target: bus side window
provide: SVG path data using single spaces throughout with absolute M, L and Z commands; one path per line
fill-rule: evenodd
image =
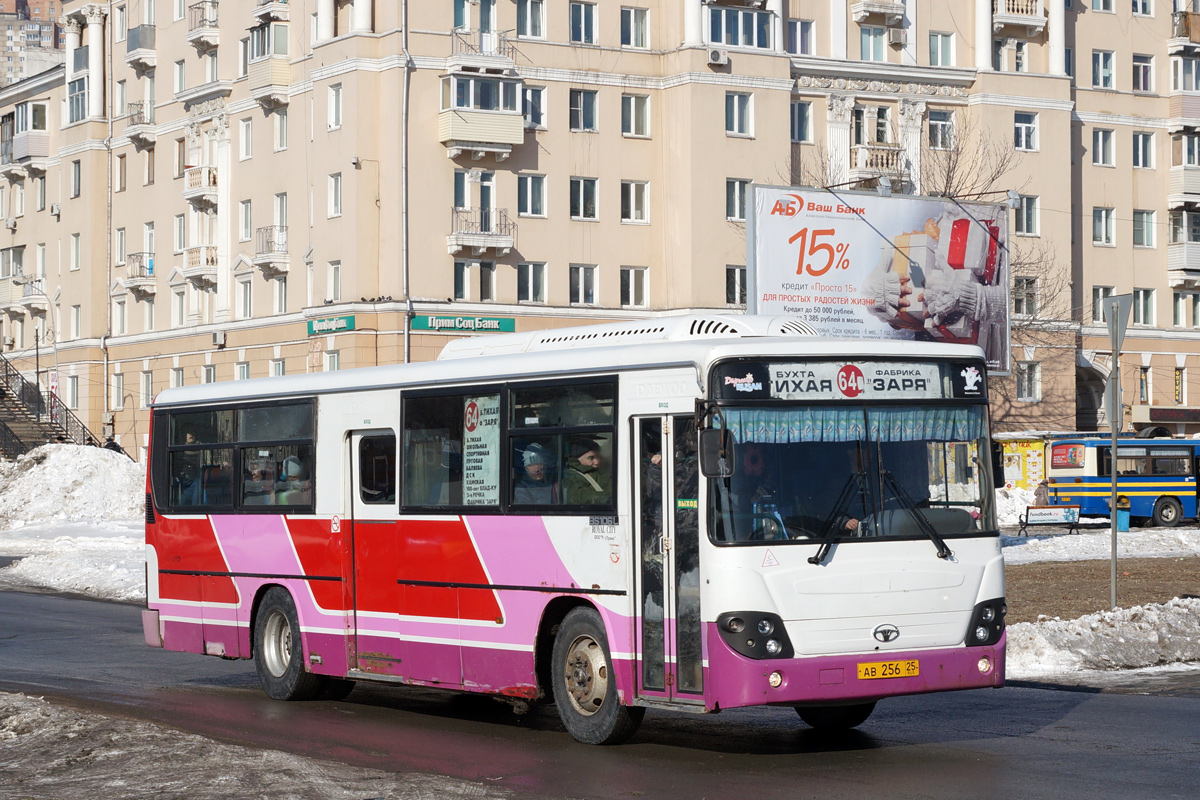
M 403 505 L 407 507 L 494 507 L 499 505 L 500 463 L 501 459 L 499 414 L 500 394 L 474 391 L 459 394 L 408 398 L 404 401 Z
M 396 467 L 395 463 L 396 445 L 396 437 L 392 434 L 365 437 L 360 440 L 359 455 L 360 499 L 365 504 L 387 504 L 394 503 L 396 498 Z

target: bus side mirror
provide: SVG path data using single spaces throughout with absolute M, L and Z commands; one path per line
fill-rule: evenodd
M 1001 443 L 992 441 L 991 448 L 993 476 L 993 482 L 994 488 L 1001 488 L 1005 486 L 1004 465 L 1004 458 L 1003 447 Z
M 706 478 L 730 478 L 734 473 L 734 443 L 733 438 L 728 431 L 717 428 L 712 428 L 699 431 L 699 453 L 701 472 Z

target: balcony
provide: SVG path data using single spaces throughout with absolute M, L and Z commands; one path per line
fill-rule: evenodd
M 253 265 L 261 270 L 266 277 L 272 277 L 285 274 L 289 271 L 290 262 L 288 251 L 288 227 L 273 225 L 261 227 L 256 230 L 256 238 L 255 255 L 252 260 Z
M 1168 244 L 1168 280 L 1172 289 L 1200 289 L 1200 241 L 1181 241 Z
M 1171 166 L 1169 173 L 1168 207 L 1175 208 L 1187 204 L 1200 203 L 1200 166 Z
M 452 34 L 452 49 L 451 56 L 447 63 L 448 70 L 453 71 L 466 69 L 487 72 L 507 72 L 515 68 L 515 47 L 504 33 L 476 31 L 454 30 Z
M 270 109 L 288 104 L 291 70 L 287 56 L 269 56 L 250 62 L 248 69 L 248 83 L 252 98 L 265 108 Z
M 447 238 L 448 254 L 455 255 L 465 248 L 471 248 L 472 255 L 482 255 L 487 249 L 494 249 L 498 256 L 507 255 L 515 245 L 517 229 L 516 223 L 510 219 L 506 209 L 456 209 L 452 210 L 451 233 Z
M 185 182 L 183 193 L 185 200 L 197 206 L 204 205 L 215 206 L 217 202 L 218 182 L 217 168 L 212 165 L 186 168 L 184 178 Z
M 1171 36 L 1167 41 L 1168 55 L 1181 55 L 1191 53 L 1200 47 L 1200 14 L 1191 12 L 1174 12 L 1172 18 L 1172 31 Z
M 156 66 L 156 28 L 152 25 L 141 25 L 128 30 L 127 34 L 125 62 L 135 70 L 140 72 L 152 69 Z
M 865 0 L 867 1 L 854 3 L 851 7 L 851 12 L 856 23 L 861 23 L 873 16 L 882 17 L 886 26 L 895 27 L 901 24 L 905 11 L 904 2 L 889 2 L 881 0 Z
M 218 46 L 220 42 L 220 32 L 218 26 L 218 0 L 203 0 L 188 6 L 188 13 L 189 24 L 186 40 L 202 52 L 209 50 Z
M 23 278 L 21 304 L 32 314 L 45 314 L 49 306 L 49 300 L 45 291 L 44 278 Z
M 875 179 L 884 176 L 897 179 L 906 179 L 909 171 L 907 158 L 902 148 L 895 144 L 873 143 L 875 144 L 855 145 L 851 148 L 851 164 L 849 172 L 849 180 L 856 181 Z
M 228 97 L 232 93 L 233 81 L 229 79 L 223 80 L 212 80 L 176 93 L 175 98 L 183 102 L 187 111 L 198 105 L 215 99 Z
M 1178 133 L 1186 128 L 1200 126 L 1200 92 L 1190 91 L 1172 90 L 1168 98 L 1168 127 L 1171 133 Z
M 1031 38 L 1036 36 L 1046 27 L 1046 19 L 1044 5 L 1044 0 L 993 0 L 993 30 L 998 33 L 1005 25 L 1022 26 L 1027 29 L 1027 36 Z
M 184 278 L 199 288 L 216 286 L 218 261 L 216 245 L 197 245 L 185 249 L 185 260 L 183 272 Z
M 141 298 L 151 297 L 156 294 L 155 262 L 153 253 L 141 252 L 128 254 L 126 258 L 127 277 L 122 281 L 123 288 Z
M 287 0 L 259 0 L 252 13 L 260 21 L 276 21 L 285 22 L 289 20 L 289 6 Z
M 468 151 L 476 161 L 489 153 L 498 161 L 504 161 L 511 153 L 512 147 L 523 143 L 525 134 L 524 118 L 521 114 L 504 111 L 478 110 L 467 108 L 451 108 L 439 112 L 438 127 L 439 141 L 447 147 L 447 157 L 454 159 Z
M 128 121 L 125 130 L 125 134 L 139 149 L 143 149 L 155 143 L 156 137 L 154 126 L 154 107 L 152 102 L 127 102 Z

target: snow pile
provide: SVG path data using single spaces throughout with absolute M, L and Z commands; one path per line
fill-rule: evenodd
M 1019 517 L 1024 514 L 1027 506 L 1034 505 L 1034 490 L 1017 487 L 1010 488 L 998 488 L 995 493 L 997 518 L 1000 526 L 1016 526 L 1020 524 Z
M 1073 561 L 1107 559 L 1111 557 L 1111 531 L 1100 530 L 1091 533 L 1047 535 L 1022 537 L 1001 537 L 1005 564 L 1014 565 L 1050 561 Z M 1188 557 L 1200 554 L 1200 529 L 1170 529 L 1142 530 L 1118 533 L 1118 558 L 1143 558 Z
M 135 519 L 122 522 L 88 523 L 70 523 L 54 525 L 28 525 L 13 531 L 0 531 L 0 556 L 23 556 L 20 560 L 0 571 L 0 588 L 27 588 L 84 595 L 106 600 L 142 603 L 145 598 L 145 571 L 144 522 Z
M 1200 660 L 1200 599 L 1176 599 L 1162 605 L 1155 604 L 1090 614 L 1075 620 L 1040 620 L 1035 623 L 1018 623 L 1008 627 L 1007 678 L 1026 679 L 1086 669 L 1100 670 L 1133 669 Z
M 61 444 L 47 444 L 27 453 L 0 473 L 0 528 L 18 528 L 30 522 L 123 520 L 141 516 L 144 499 L 145 475 L 142 467 L 124 455 L 96 447 Z
M 280 752 L 230 745 L 153 724 L 55 706 L 40 698 L 0 692 L 0 773 L 17 797 L 52 797 L 64 800 L 121 800 L 151 797 L 185 797 L 191 800 L 224 800 L 229 797 L 252 797 L 267 800 L 316 797 L 332 800 L 359 800 L 366 797 L 382 800 L 425 800 L 429 798 L 509 798 L 512 792 L 481 783 L 431 775 L 394 773 L 333 763 Z

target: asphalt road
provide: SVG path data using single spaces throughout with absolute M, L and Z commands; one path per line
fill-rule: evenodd
M 148 720 L 242 745 L 276 749 L 375 769 L 436 774 L 486 782 L 530 798 L 917 798 L 1196 798 L 1200 784 L 1200 681 L 1193 675 L 1131 684 L 1117 691 L 1027 685 L 884 701 L 861 730 L 836 739 L 806 729 L 791 709 L 743 709 L 708 717 L 651 711 L 632 743 L 611 749 L 577 745 L 561 728 L 551 706 L 518 718 L 507 706 L 486 698 L 417 689 L 361 686 L 343 702 L 278 703 L 260 693 L 251 663 L 161 651 L 143 645 L 138 607 L 55 596 L 0 592 L 0 690 L 25 692 L 81 708 Z

